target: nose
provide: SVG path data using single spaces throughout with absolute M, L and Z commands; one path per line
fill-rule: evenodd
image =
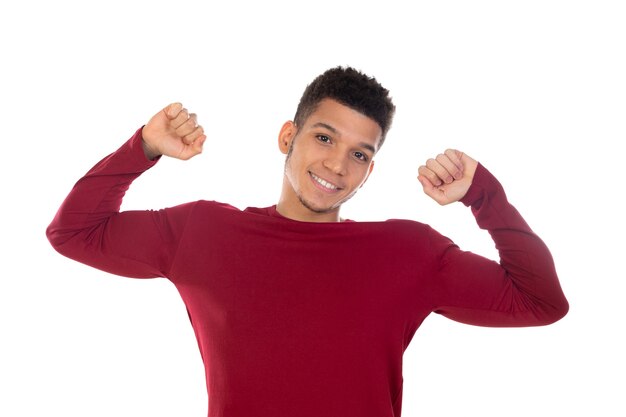
M 327 156 L 323 162 L 324 167 L 330 170 L 337 175 L 345 175 L 346 171 L 347 162 L 343 156 L 334 153 Z

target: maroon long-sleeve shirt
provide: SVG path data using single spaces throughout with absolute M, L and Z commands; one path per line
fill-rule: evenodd
M 461 250 L 450 240 L 423 223 L 406 220 L 374 222 L 307 223 L 283 218 L 274 207 L 241 209 L 211 201 L 199 201 L 157 211 L 119 211 L 123 197 L 132 181 L 156 162 L 147 160 L 141 148 L 141 129 L 117 151 L 105 158 L 80 179 L 67 197 L 46 232 L 51 243 L 63 255 L 111 273 L 138 278 L 165 277 L 175 284 L 188 310 L 205 366 L 209 403 L 209 417 L 400 417 L 402 396 L 402 356 L 419 325 L 432 311 L 458 321 L 483 326 L 530 326 L 550 324 L 564 316 L 569 306 L 562 292 L 549 251 L 507 200 L 500 183 L 480 164 L 463 203 L 471 207 L 479 227 L 489 231 L 500 254 L 500 263 Z

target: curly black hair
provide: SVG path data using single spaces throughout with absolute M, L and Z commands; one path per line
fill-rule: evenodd
M 302 126 L 304 122 L 316 109 L 321 100 L 329 98 L 349 107 L 376 121 L 382 130 L 382 134 L 378 148 L 381 146 L 391 126 L 396 109 L 388 92 L 374 77 L 370 77 L 363 73 L 351 67 L 343 67 L 339 66 L 330 69 L 315 78 L 306 88 L 299 102 L 294 119 L 295 126 Z

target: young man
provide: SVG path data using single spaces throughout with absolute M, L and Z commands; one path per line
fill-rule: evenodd
M 401 415 L 402 389 L 402 355 L 420 324 L 432 311 L 461 322 L 485 326 L 542 326 L 559 320 L 568 310 L 549 251 L 509 203 L 499 182 L 480 164 L 460 151 L 448 150 L 419 168 L 419 179 L 426 193 L 442 205 L 458 201 L 471 207 L 479 226 L 489 231 L 500 253 L 500 264 L 463 250 L 425 224 L 406 220 L 361 223 L 340 219 L 340 208 L 365 182 L 373 169 L 373 158 L 385 139 L 395 109 L 387 92 L 377 81 L 353 69 L 337 67 L 324 72 L 306 88 L 293 121 L 283 124 L 277 143 L 286 157 L 281 198 L 275 206 L 242 210 L 215 201 L 198 201 L 162 210 L 119 212 L 122 199 L 131 182 L 164 155 L 186 160 L 201 152 L 206 137 L 196 118 L 178 103 L 167 105 L 118 150 L 101 161 L 76 184 L 47 230 L 51 244 L 62 254 L 105 271 L 131 277 L 166 277 L 176 286 L 185 302 L 205 365 L 210 417 L 323 416 L 395 417 Z

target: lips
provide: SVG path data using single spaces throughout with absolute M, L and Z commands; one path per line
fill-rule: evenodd
M 311 172 L 309 172 L 311 178 L 313 182 L 316 186 L 324 191 L 329 192 L 335 192 L 339 190 L 341 190 L 341 188 L 334 184 L 316 175 Z

